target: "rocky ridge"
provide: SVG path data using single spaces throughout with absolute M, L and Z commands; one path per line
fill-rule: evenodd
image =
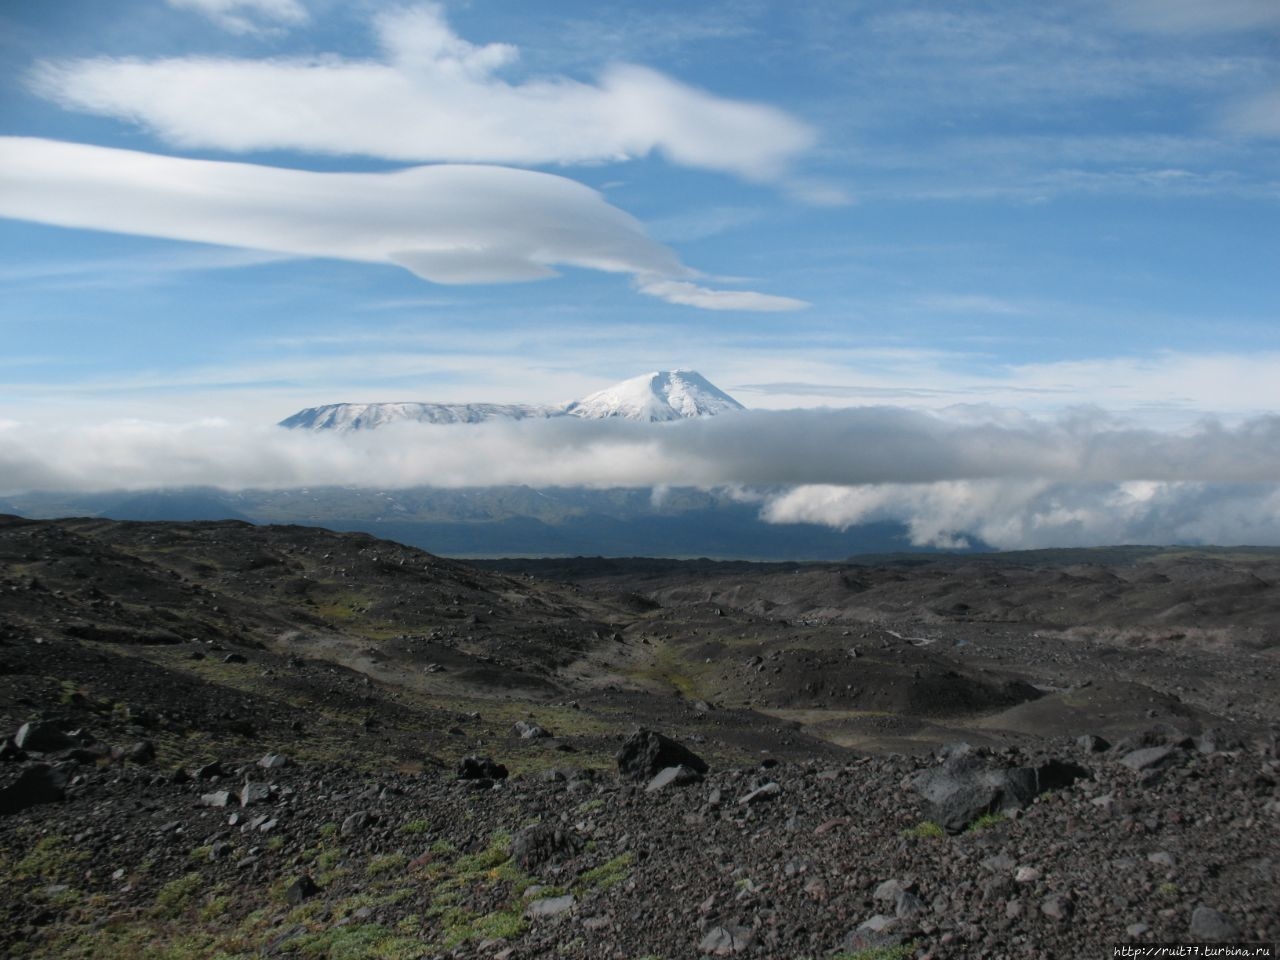
M 954 747 L 934 757 L 863 757 L 843 763 L 784 762 L 709 771 L 652 789 L 628 774 L 646 747 L 623 742 L 616 772 L 562 766 L 506 778 L 505 770 L 359 773 L 342 764 L 244 756 L 166 770 L 145 753 L 80 746 L 38 757 L 7 744 L 6 780 L 14 769 L 62 771 L 65 797 L 34 804 L 0 819 L 0 845 L 6 859 L 4 945 L 10 957 L 123 957 L 151 943 L 156 956 L 550 957 L 827 957 L 835 954 L 916 957 L 1050 957 L 1101 955 L 1109 942 L 1274 941 L 1280 933 L 1274 906 L 1280 860 L 1280 765 L 1273 745 L 1227 750 L 1154 729 L 1144 737 L 1099 752 L 1095 741 L 1049 743 L 1035 752 Z M 1080 776 L 945 832 L 919 785 L 959 759 L 989 774 L 1069 762 Z
M 1005 621 L 773 617 L 744 591 L 730 607 L 709 581 L 701 600 L 687 574 L 680 600 L 624 580 L 588 587 L 479 570 L 372 538 L 299 527 L 259 528 L 240 523 L 116 524 L 100 520 L 0 521 L 0 945 L 8 957 L 178 958 L 695 957 L 1067 957 L 1100 955 L 1108 942 L 1277 940 L 1280 771 L 1263 615 L 1270 577 L 1253 568 L 1263 586 L 1235 596 L 1248 632 L 1207 644 L 1115 648 Z M 913 568 L 888 566 L 865 573 L 905 599 Z M 783 583 L 742 579 L 758 596 L 781 596 Z M 1052 567 L 1019 587 L 1059 583 Z

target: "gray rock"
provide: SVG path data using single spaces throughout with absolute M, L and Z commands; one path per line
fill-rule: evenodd
M 1142 771 L 1167 765 L 1175 759 L 1177 752 L 1175 748 L 1168 746 L 1153 746 L 1132 751 L 1125 755 L 1119 762 L 1124 766 L 1135 771 Z
M 895 900 L 895 916 L 900 919 L 918 916 L 926 911 L 926 906 L 923 900 L 910 891 L 902 890 L 898 894 Z
M 47 764 L 36 764 L 23 770 L 13 782 L 0 790 L 0 815 L 10 815 L 36 805 L 64 800 L 69 776 L 64 768 Z
M 1076 741 L 1077 746 L 1087 753 L 1099 753 L 1107 751 L 1111 746 L 1110 742 L 1100 736 L 1088 734 L 1078 737 Z
M 615 757 L 620 777 L 628 779 L 649 781 L 666 767 L 683 765 L 703 774 L 709 770 L 707 763 L 683 745 L 655 731 L 639 728 L 625 740 Z
M 23 724 L 13 737 L 14 744 L 22 750 L 41 753 L 52 752 L 68 749 L 76 746 L 76 741 L 65 733 L 58 725 L 50 722 L 29 722 Z
M 498 763 L 487 757 L 467 756 L 460 761 L 457 768 L 457 778 L 461 780 L 499 780 L 508 778 L 508 771 L 504 764 Z
M 698 948 L 702 954 L 714 956 L 730 956 L 747 950 L 753 942 L 754 932 L 750 928 L 736 925 L 712 927 L 702 938 Z
M 124 756 L 129 761 L 140 764 L 148 763 L 156 757 L 156 749 L 152 741 L 144 739 L 136 742 L 126 749 Z
M 270 786 L 266 783 L 254 782 L 247 782 L 240 790 L 238 795 L 241 806 L 246 807 L 257 804 L 270 802 L 271 798 Z
M 687 766 L 681 764 L 675 766 L 664 768 L 646 785 L 646 792 L 656 792 L 670 786 L 684 786 L 700 782 L 703 778 L 699 772 Z
M 912 781 L 914 787 L 930 805 L 930 818 L 951 833 L 959 833 L 984 814 L 1022 809 L 1042 792 L 1060 788 L 1089 775 L 1088 769 L 1073 763 L 1053 759 L 1037 768 L 1025 767 L 1005 768 L 987 767 L 977 753 L 952 750 L 950 756 L 940 765 L 916 774 Z
M 524 720 L 519 720 L 513 725 L 512 732 L 516 735 L 525 740 L 546 738 L 551 735 L 548 731 L 536 723 Z
M 344 819 L 339 830 L 342 836 L 352 836 L 363 832 L 367 827 L 372 819 L 366 811 L 357 811 Z
M 862 923 L 845 937 L 842 944 L 843 949 L 850 952 L 871 951 L 881 948 L 895 946 L 902 942 L 902 935 L 896 932 L 897 921 L 889 917 L 877 914 Z
M 1001 873 L 1006 873 L 1013 870 L 1016 866 L 1016 862 L 1007 852 L 1002 852 L 982 860 L 981 865 L 992 872 Z
M 1073 911 L 1073 904 L 1068 896 L 1055 894 L 1047 897 L 1042 901 L 1041 912 L 1050 919 L 1061 922 L 1069 919 Z
M 538 899 L 530 902 L 525 909 L 525 916 L 532 918 L 548 918 L 560 915 L 571 910 L 575 903 L 575 898 L 571 893 L 558 897 Z
M 289 762 L 288 758 L 279 754 L 271 753 L 262 757 L 258 762 L 258 766 L 265 769 L 278 769 L 287 766 Z
M 1194 747 L 1199 753 L 1209 754 L 1226 751 L 1236 751 L 1244 749 L 1246 745 L 1241 737 L 1215 727 L 1206 730 L 1198 737 L 1194 739 Z
M 303 874 L 286 891 L 287 902 L 295 907 L 321 891 L 321 889 L 310 876 Z
M 584 846 L 584 839 L 573 831 L 554 822 L 544 822 L 527 827 L 516 833 L 510 844 L 509 853 L 519 866 L 529 872 L 534 872 L 547 864 L 570 858 L 578 853 Z
M 1212 942 L 1237 941 L 1240 936 L 1240 928 L 1226 914 L 1203 905 L 1199 905 L 1192 912 L 1189 931 L 1193 938 Z
M 897 879 L 890 879 L 879 884 L 873 893 L 873 900 L 881 902 L 893 903 L 899 894 L 905 889 Z
M 220 808 L 228 806 L 231 796 L 230 791 L 213 791 L 215 792 L 206 793 L 201 796 L 200 804 L 203 806 Z

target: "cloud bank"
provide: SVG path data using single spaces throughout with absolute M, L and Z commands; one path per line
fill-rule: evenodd
M 0 215 L 41 223 L 214 244 L 295 255 L 398 265 L 435 284 L 464 284 L 526 281 L 555 276 L 557 265 L 633 275 L 639 290 L 675 303 L 743 310 L 798 309 L 805 302 L 745 291 L 719 293 L 689 286 L 698 273 L 684 266 L 672 251 L 649 238 L 640 223 L 586 186 L 552 174 L 490 166 L 437 165 L 384 173 L 319 173 L 249 164 L 186 159 L 32 138 L 0 137 Z
M 260 60 L 199 57 L 152 59 L 99 58 L 41 62 L 32 72 L 29 85 L 38 93 L 67 108 L 137 123 L 176 147 L 242 151 L 288 149 L 339 155 L 361 154 L 403 161 L 479 162 L 524 165 L 612 162 L 659 153 L 673 163 L 764 181 L 782 178 L 793 160 L 816 142 L 812 129 L 780 110 L 766 105 L 727 99 L 689 86 L 653 70 L 628 64 L 611 65 L 594 84 L 557 76 L 510 83 L 499 75 L 519 58 L 517 47 L 501 43 L 475 45 L 454 34 L 437 3 L 379 12 L 373 23 L 381 60 L 345 60 L 334 56 Z M 225 19 L 249 4 L 207 0 L 185 0 Z M 259 0 L 250 6 L 283 16 L 290 5 Z
M 176 427 L 134 422 L 40 431 L 14 423 L 0 425 L 0 496 L 34 489 L 79 491 L 213 485 L 229 489 L 351 485 L 385 489 L 423 485 L 450 487 L 501 485 L 621 487 L 685 486 L 746 488 L 757 491 L 763 519 L 777 523 L 807 522 L 839 527 L 889 518 L 907 523 L 915 543 L 953 546 L 974 535 L 1000 548 L 1142 542 L 1280 543 L 1280 416 L 1261 417 L 1231 429 L 1211 423 L 1178 433 L 1126 427 L 1095 411 L 1051 421 L 1012 416 L 979 421 L 885 407 L 843 410 L 760 411 L 663 425 L 608 421 L 529 421 L 459 426 L 403 425 L 344 435 L 265 428 L 244 429 L 221 421 Z

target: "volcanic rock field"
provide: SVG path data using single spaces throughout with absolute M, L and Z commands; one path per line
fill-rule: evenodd
M 884 557 L 837 564 L 781 565 L 652 560 L 507 560 L 468 565 L 374 538 L 303 527 L 0 518 L 0 949 L 11 958 L 618 958 L 1075 958 L 1111 956 L 1113 943 L 1273 943 L 1280 939 L 1280 551 L 1131 548 L 993 555 Z

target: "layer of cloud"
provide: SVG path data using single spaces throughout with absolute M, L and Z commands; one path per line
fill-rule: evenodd
M 1180 482 L 1138 482 L 1071 484 L 1023 480 L 988 480 L 866 486 L 801 486 L 767 499 L 761 515 L 772 523 L 813 523 L 839 528 L 880 521 L 904 522 L 914 545 L 952 549 L 982 543 L 1003 549 L 1170 543 L 1280 545 L 1280 486 L 1273 484 L 1219 484 Z
M 1263 417 L 1230 430 L 1215 424 L 1177 433 L 1131 428 L 1095 411 L 1051 422 L 1008 413 L 998 418 L 949 418 L 891 408 L 865 408 L 843 411 L 754 412 L 659 426 L 612 421 L 530 421 L 460 426 L 398 425 L 361 433 L 339 434 L 240 427 L 223 420 L 169 426 L 135 421 L 48 430 L 0 421 L 0 496 L 35 490 L 91 491 L 216 485 L 227 489 L 349 485 L 381 489 L 416 486 L 463 487 L 491 485 L 730 488 L 760 503 L 761 518 L 773 523 L 813 523 L 838 528 L 885 519 L 905 523 L 915 544 L 954 547 L 978 540 L 1002 548 L 1143 542 L 1280 543 L 1280 416 Z
M 473 45 L 453 32 L 438 4 L 378 13 L 373 26 L 384 58 L 372 62 L 332 57 L 261 60 L 191 57 L 148 60 L 100 58 L 39 63 L 31 74 L 32 89 L 67 108 L 139 123 L 175 146 L 240 151 L 291 149 L 338 155 L 363 154 L 404 161 L 488 162 L 521 165 L 618 161 L 659 153 L 675 164 L 732 173 L 753 180 L 777 180 L 816 139 L 809 127 L 772 106 L 722 98 L 641 66 L 620 64 L 609 67 L 594 85 L 559 76 L 510 83 L 499 75 L 518 58 L 518 49 L 508 44 Z
M 461 486 L 514 483 L 598 486 L 852 486 L 976 481 L 1072 483 L 1274 483 L 1280 475 L 1280 416 L 1261 417 L 1231 428 L 1212 422 L 1179 432 L 1132 427 L 1099 411 L 1082 410 L 1062 419 L 1042 420 L 1008 410 L 992 414 L 966 408 L 945 416 L 885 406 L 838 410 L 756 411 L 656 426 L 619 421 L 557 420 L 444 427 L 408 423 L 347 435 L 239 427 L 230 424 L 166 425 L 134 421 L 89 427 L 9 428 L 0 445 L 0 475 L 9 491 L 31 488 L 104 489 L 208 483 L 230 488 L 338 483 L 388 487 L 420 485 Z
M 456 284 L 528 281 L 556 275 L 556 265 L 634 275 L 638 289 L 672 302 L 719 309 L 762 310 L 793 309 L 805 304 L 748 292 L 718 293 L 688 284 L 696 275 L 669 249 L 649 239 L 640 223 L 582 184 L 552 174 L 490 166 L 438 165 L 384 173 L 318 173 L 239 163 L 194 160 L 32 138 L 0 137 L 0 215 L 42 223 L 309 256 L 398 265 L 433 283 Z
M 166 0 L 169 6 L 193 11 L 202 14 L 220 27 L 234 34 L 250 34 L 257 35 L 275 33 L 286 27 L 298 26 L 307 22 L 309 18 L 306 8 L 296 0 Z

